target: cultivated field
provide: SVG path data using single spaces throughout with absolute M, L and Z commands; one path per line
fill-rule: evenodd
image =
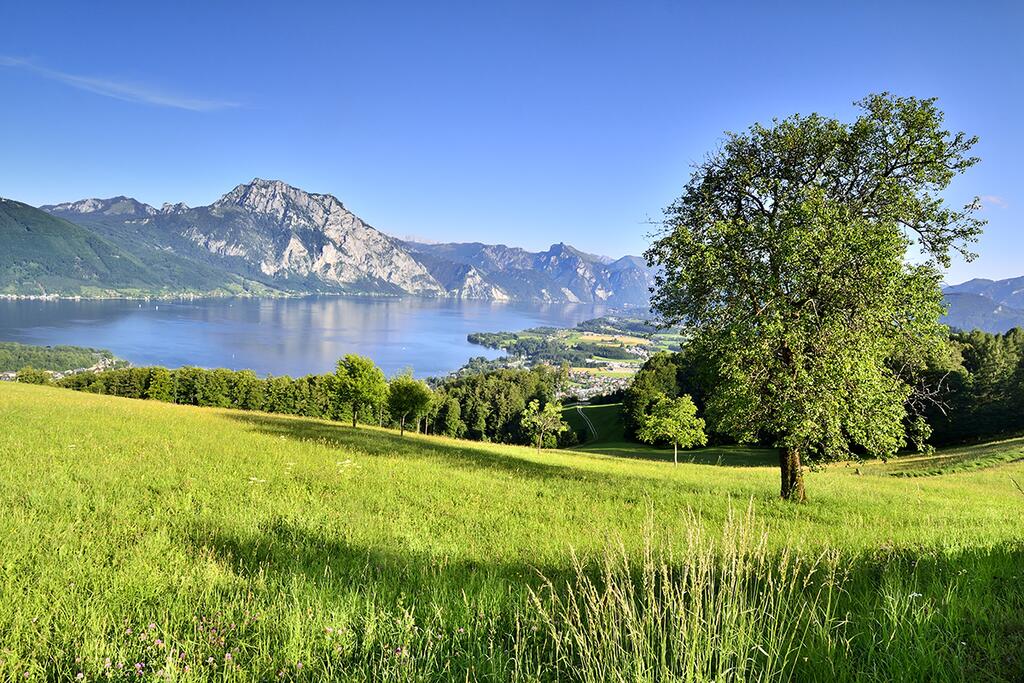
M 1024 492 L 1022 440 L 939 453 L 935 459 L 833 467 L 807 475 L 809 503 L 797 505 L 777 501 L 778 475 L 771 451 L 708 448 L 675 468 L 652 449 L 615 453 L 615 425 L 599 427 L 605 441 L 574 452 L 554 452 L 414 436 L 307 419 L 177 406 L 5 383 L 0 396 L 0 680 L 225 680 L 549 680 L 638 681 L 695 680 L 1020 680 L 1024 675 Z

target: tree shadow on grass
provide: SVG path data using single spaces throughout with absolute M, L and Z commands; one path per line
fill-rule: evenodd
M 397 602 L 404 597 L 437 598 L 445 594 L 457 603 L 464 594 L 485 593 L 508 596 L 510 588 L 537 587 L 546 578 L 564 582 L 570 576 L 566 568 L 491 560 L 480 562 L 469 559 L 444 557 L 382 541 L 378 546 L 369 547 L 348 543 L 340 532 L 309 527 L 278 516 L 260 520 L 254 529 L 236 530 L 198 525 L 187 526 L 180 540 L 194 553 L 210 553 L 237 575 L 248 580 L 263 577 L 287 586 L 299 579 L 329 594 L 345 594 L 355 590 L 372 595 L 384 602 Z
M 448 442 L 438 439 L 410 434 L 403 436 L 379 429 L 363 427 L 354 428 L 345 425 L 298 417 L 285 417 L 259 413 L 227 412 L 224 416 L 247 426 L 255 432 L 336 448 L 354 450 L 373 457 L 400 457 L 415 460 L 427 459 L 448 463 L 462 468 L 480 471 L 491 471 L 538 479 L 556 478 L 577 481 L 591 480 L 601 477 L 616 477 L 612 474 L 577 469 L 566 465 L 540 462 L 503 453 L 498 450 L 475 447 L 469 442 Z
M 679 463 L 710 465 L 729 467 L 779 467 L 778 452 L 774 449 L 730 445 L 711 447 L 693 450 L 680 450 L 679 455 Z M 673 463 L 673 452 L 671 448 L 658 448 L 637 443 L 622 442 L 588 446 L 578 449 L 579 452 L 604 454 L 615 457 Z

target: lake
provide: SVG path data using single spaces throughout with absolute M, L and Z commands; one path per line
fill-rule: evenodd
M 388 375 L 410 367 L 418 377 L 443 375 L 462 366 L 472 356 L 498 357 L 499 352 L 468 343 L 469 332 L 518 330 L 541 325 L 566 326 L 607 313 L 609 309 L 598 305 L 509 303 L 410 298 L 310 297 L 298 299 L 221 299 L 154 301 L 103 300 L 85 301 L 0 301 L 0 340 L 42 345 L 66 344 L 107 349 L 136 365 L 224 367 L 255 370 L 258 374 L 299 375 L 332 371 L 337 360 L 347 352 L 370 356 Z

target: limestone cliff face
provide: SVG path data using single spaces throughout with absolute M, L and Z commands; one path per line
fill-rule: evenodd
M 210 205 L 192 208 L 184 204 L 164 204 L 160 210 L 127 197 L 83 200 L 41 208 L 51 213 L 95 230 L 103 237 L 134 249 L 155 249 L 285 291 L 408 294 L 503 301 L 518 300 L 646 305 L 654 274 L 639 258 L 626 256 L 617 261 L 584 253 L 560 242 L 539 254 L 503 245 L 469 244 L 426 244 L 397 240 L 368 225 L 332 195 L 306 192 L 281 181 L 257 179 L 238 186 Z
M 446 291 L 397 241 L 366 224 L 332 195 L 308 193 L 281 182 L 256 179 L 250 183 L 238 186 L 210 206 L 187 211 L 173 217 L 182 235 L 212 253 L 242 259 L 270 278 L 315 279 L 344 290 L 374 289 L 373 284 L 382 289 L 416 294 L 443 295 Z

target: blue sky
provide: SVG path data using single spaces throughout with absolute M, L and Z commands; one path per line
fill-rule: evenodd
M 1024 275 L 1024 146 L 1019 123 L 1024 112 L 1024 2 L 691 3 L 637 0 L 633 2 L 384 2 L 6 3 L 0 56 L 0 194 L 37 205 L 86 197 L 126 194 L 156 205 L 168 201 L 202 205 L 255 176 L 282 179 L 308 190 L 333 193 L 367 221 L 391 234 L 441 240 L 502 242 L 537 249 L 558 241 L 612 256 L 643 251 L 650 224 L 679 192 L 693 164 L 721 140 L 722 132 L 795 112 L 851 116 L 852 101 L 874 91 L 939 97 L 950 127 L 979 135 L 981 164 L 956 182 L 949 196 L 958 203 L 980 194 L 990 223 L 975 263 L 956 263 L 946 280 Z

